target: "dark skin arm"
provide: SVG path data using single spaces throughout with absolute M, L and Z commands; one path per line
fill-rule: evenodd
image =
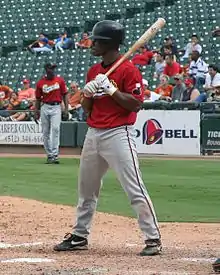
M 133 95 L 126 93 L 121 93 L 121 92 L 117 90 L 112 96 L 113 99 L 122 107 L 127 110 L 131 112 L 137 112 L 141 109 L 142 103 L 140 100 L 136 99 Z
M 36 99 L 35 104 L 35 108 L 34 117 L 37 121 L 39 119 L 40 115 L 41 100 L 40 99 Z
M 87 114 L 91 113 L 93 104 L 93 100 L 92 98 L 88 98 L 83 96 L 81 100 L 81 103 L 82 107 L 86 113 L 89 113 Z
M 65 108 L 65 112 L 69 113 L 68 112 L 68 101 L 67 92 L 64 96 L 63 94 L 63 100 Z

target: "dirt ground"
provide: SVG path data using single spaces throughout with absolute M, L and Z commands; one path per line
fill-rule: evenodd
M 160 256 L 148 257 L 141 257 L 137 255 L 143 247 L 143 239 L 138 227 L 135 219 L 100 213 L 96 213 L 89 242 L 89 250 L 85 251 L 61 253 L 53 252 L 53 245 L 61 241 L 66 232 L 71 232 L 76 210 L 67 206 L 48 204 L 22 198 L 0 197 L 0 275 L 69 275 L 75 274 L 91 275 L 95 274 L 102 275 L 145 275 L 149 274 L 154 275 L 176 275 L 197 274 L 202 275 L 213 274 L 211 264 L 220 252 L 220 232 L 218 224 L 161 223 L 160 226 L 162 235 L 163 247 L 163 252 Z M 25 260 L 43 261 L 39 263 L 24 263 L 7 262 L 7 260 L 21 259 Z
M 100 213 L 96 213 L 89 241 L 89 251 L 58 253 L 53 251 L 53 245 L 61 241 L 66 232 L 71 232 L 75 216 L 75 209 L 71 207 L 43 203 L 22 198 L 0 197 L 0 275 L 124 275 L 189 275 L 193 274 L 202 275 L 213 274 L 212 263 L 220 254 L 220 235 L 219 224 L 165 223 L 160 223 L 163 245 L 163 251 L 160 256 L 148 257 L 137 256 L 143 247 L 143 238 L 135 219 Z M 19 147 L 16 151 L 13 147 L 10 151 L 6 148 L 0 152 L 0 157 L 45 157 L 43 150 L 29 149 L 25 149 L 25 154 L 21 155 L 23 149 Z M 79 152 L 63 150 L 63 157 L 79 157 Z

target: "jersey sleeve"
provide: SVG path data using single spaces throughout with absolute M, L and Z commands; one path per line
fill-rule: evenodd
M 136 98 L 143 102 L 144 100 L 144 90 L 143 85 L 142 76 L 139 70 L 134 66 L 135 67 L 130 67 L 126 68 L 124 75 L 123 88 L 123 92 L 131 94 Z
M 63 95 L 67 94 L 67 89 L 65 81 L 62 77 L 60 80 L 60 85 L 61 95 Z
M 41 86 L 39 82 L 37 82 L 36 86 L 35 95 L 36 99 L 41 99 L 42 95 L 42 90 Z

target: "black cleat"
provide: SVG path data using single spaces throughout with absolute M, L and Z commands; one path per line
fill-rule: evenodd
M 59 156 L 55 156 L 53 159 L 53 164 L 60 164 L 58 157 Z
M 88 241 L 86 238 L 80 237 L 76 235 L 69 233 L 68 233 L 64 236 L 64 240 L 60 243 L 57 245 L 55 245 L 53 249 L 56 251 L 66 251 L 83 250 L 87 250 L 88 248 Z
M 47 164 L 52 164 L 53 162 L 53 158 L 52 157 L 48 157 L 46 163 Z

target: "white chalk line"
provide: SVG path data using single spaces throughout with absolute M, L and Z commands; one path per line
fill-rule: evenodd
M 205 262 L 212 263 L 217 259 L 215 258 L 178 258 L 180 259 L 176 259 L 182 261 L 197 262 Z
M 40 242 L 26 243 L 16 244 L 12 244 L 0 242 L 0 249 L 16 248 L 17 247 L 29 247 L 41 245 L 44 243 Z
M 42 263 L 55 262 L 55 260 L 54 259 L 40 258 L 12 258 L 14 259 L 10 259 L 0 260 L 0 263 Z

